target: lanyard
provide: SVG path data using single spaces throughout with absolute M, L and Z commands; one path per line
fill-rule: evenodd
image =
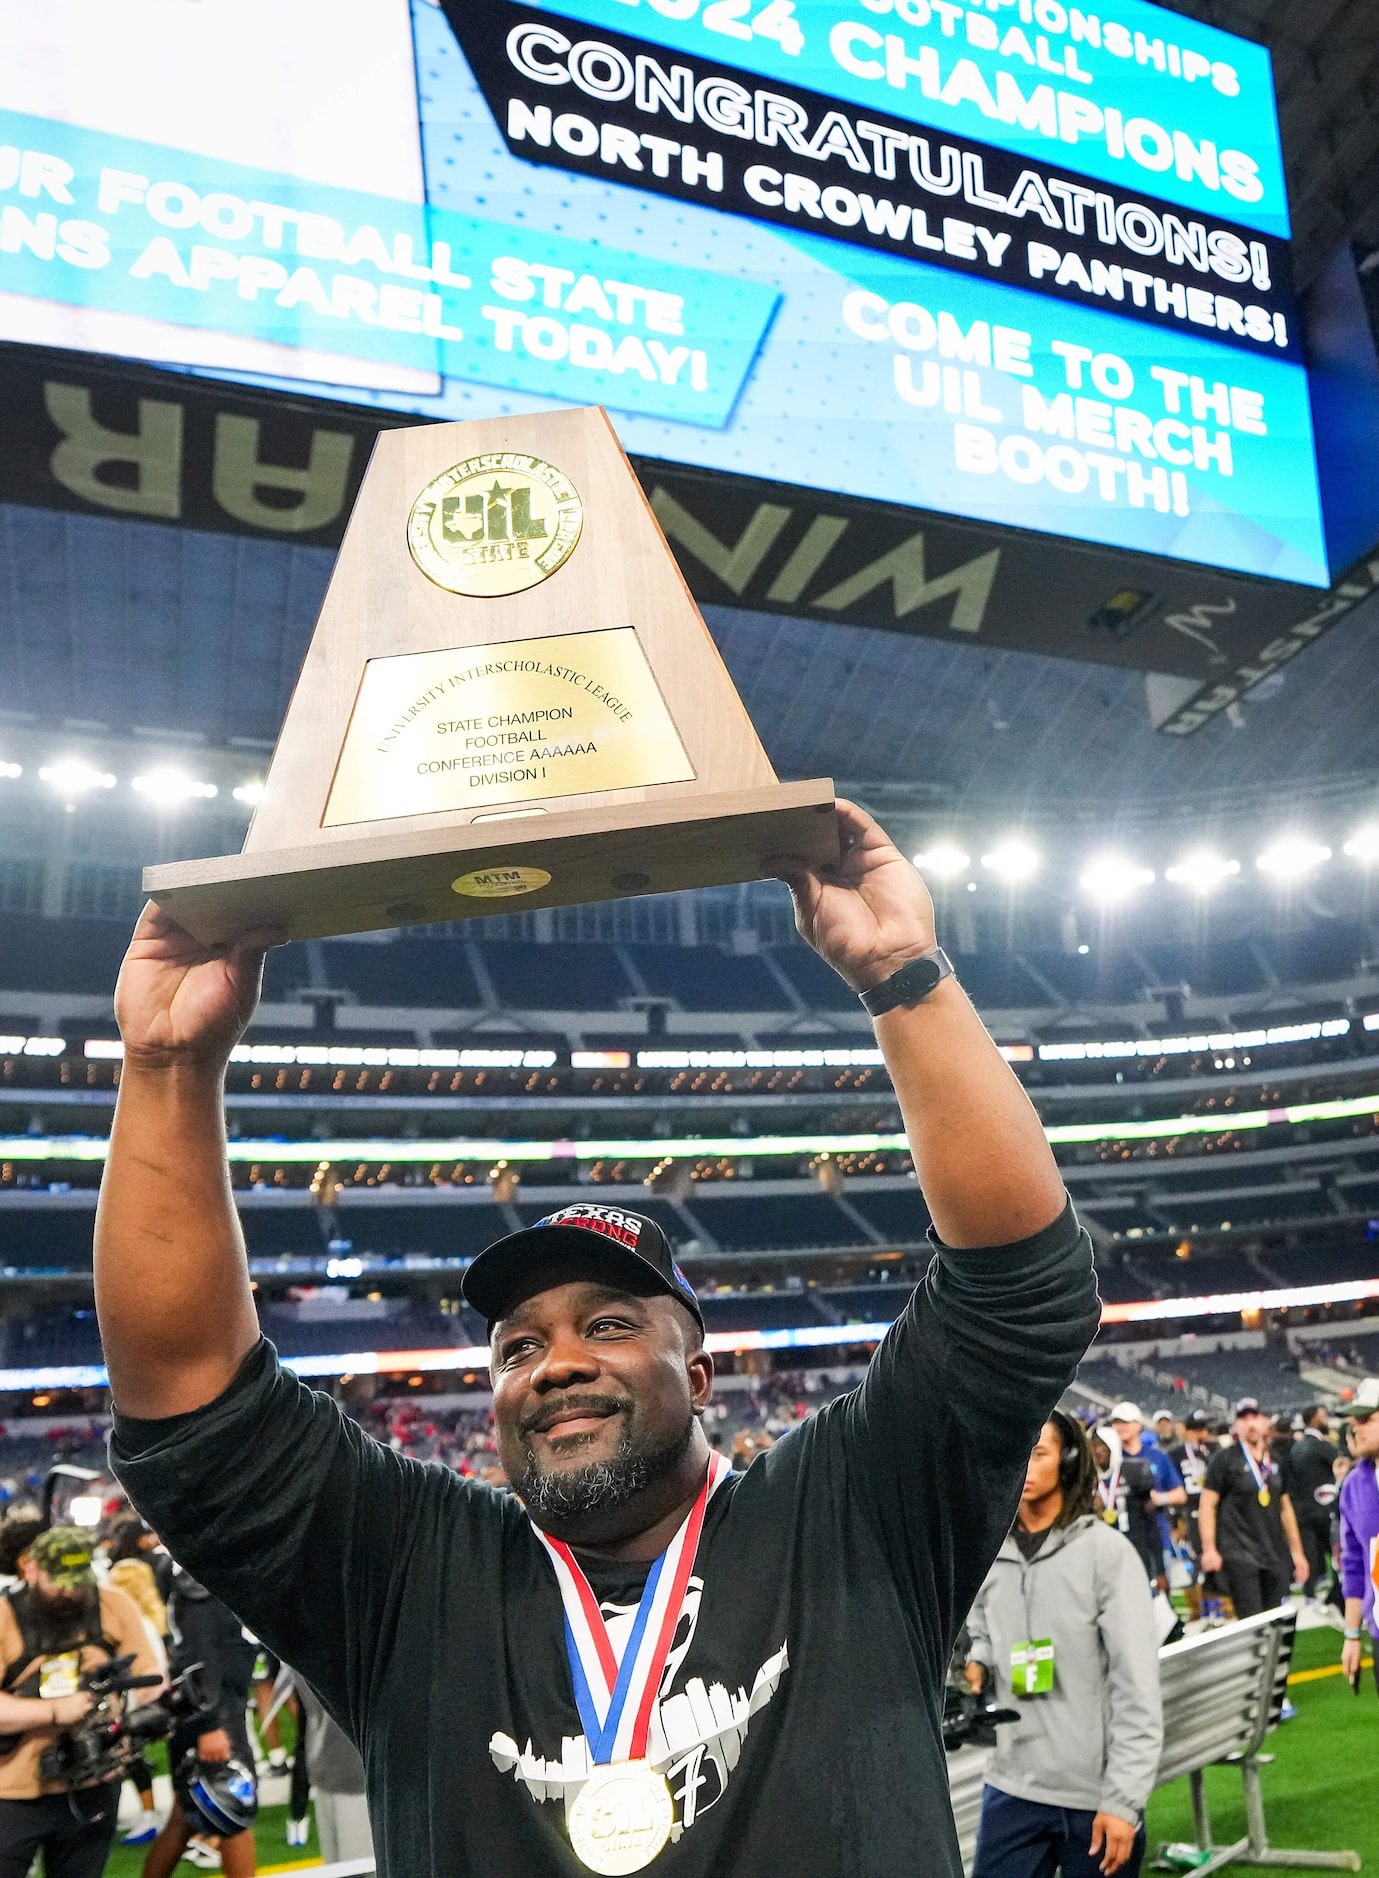
M 1240 1441 L 1239 1446 L 1255 1483 L 1258 1495 L 1267 1496 L 1271 1474 L 1269 1462 L 1266 1456 L 1263 1473 L 1258 1466 L 1244 1441 Z M 1261 1504 L 1268 1505 L 1268 1498 L 1261 1498 Z
M 593 1764 L 645 1759 L 653 1706 L 684 1603 L 709 1499 L 732 1470 L 727 1458 L 715 1451 L 710 1457 L 705 1483 L 676 1535 L 651 1568 L 619 1659 L 594 1592 L 570 1547 L 534 1526 L 533 1530 L 552 1561 L 564 1605 L 566 1646 L 577 1705 Z

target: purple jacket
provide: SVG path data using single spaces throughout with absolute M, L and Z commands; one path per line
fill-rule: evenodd
M 1363 1601 L 1362 1620 L 1369 1625 L 1372 1636 L 1379 1640 L 1379 1617 L 1376 1613 L 1372 1567 L 1376 1542 L 1379 1538 L 1379 1486 L 1374 1459 L 1366 1459 L 1353 1468 L 1342 1484 L 1340 1495 L 1340 1573 L 1343 1593 L 1347 1598 L 1360 1597 Z

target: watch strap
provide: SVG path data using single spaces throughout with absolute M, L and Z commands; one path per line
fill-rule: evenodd
M 930 995 L 942 980 L 955 974 L 952 962 L 941 948 L 936 948 L 907 961 L 886 979 L 859 994 L 861 1003 L 871 1016 L 875 1017 L 900 1006 L 913 1007 Z

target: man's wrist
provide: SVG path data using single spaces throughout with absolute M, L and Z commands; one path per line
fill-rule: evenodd
M 943 980 L 954 975 L 952 962 L 941 948 L 934 945 L 901 960 L 887 973 L 859 990 L 859 997 L 870 1015 L 877 1018 L 890 1010 L 903 1007 L 912 1008 L 930 995 Z
M 204 1052 L 194 1052 L 168 1048 L 130 1047 L 126 1045 L 120 1073 L 121 1085 L 132 1080 L 148 1086 L 161 1086 L 172 1089 L 184 1088 L 190 1092 L 200 1092 L 208 1088 L 220 1089 L 224 1082 L 233 1045 Z
M 1352 1628 L 1348 1627 L 1344 1630 L 1344 1639 L 1347 1641 L 1361 1641 L 1364 1636 L 1364 1632 L 1363 1627 Z

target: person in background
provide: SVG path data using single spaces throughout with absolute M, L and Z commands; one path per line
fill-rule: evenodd
M 84 1790 L 82 1815 L 76 1814 L 61 1783 L 43 1777 L 39 1757 L 90 1711 L 95 1698 L 80 1686 L 82 1674 L 128 1654 L 135 1675 L 156 1675 L 159 1669 L 137 1607 L 120 1589 L 99 1586 L 94 1569 L 91 1533 L 82 1529 L 55 1526 L 36 1535 L 18 1562 L 22 1584 L 0 1598 L 0 1833 L 0 1878 L 25 1878 L 41 1848 L 46 1878 L 101 1878 L 115 1832 L 121 1781 L 117 1778 Z M 135 1707 L 155 1691 L 139 1688 L 128 1698 Z
M 22 1583 L 20 1561 L 31 1545 L 46 1528 L 46 1522 L 40 1514 L 15 1512 L 7 1515 L 0 1523 L 0 1591 L 6 1591 Z
M 1073 1418 L 1055 1409 L 1031 1454 L 1017 1518 L 971 1609 L 968 1683 L 1019 1710 L 1020 1725 L 1002 1727 L 987 1778 L 972 1878 L 1050 1878 L 1056 1866 L 1066 1878 L 1092 1878 L 1095 1873 L 1136 1878 L 1144 1853 L 1143 1810 L 1158 1771 L 1162 1740 L 1157 1644 L 1149 1587 L 1132 1544 L 1097 1515 L 1097 1476 L 1086 1438 Z
M 1304 1595 L 1315 1600 L 1328 1577 L 1330 1567 L 1331 1518 L 1337 1492 L 1333 1469 L 1337 1450 L 1332 1438 L 1328 1413 L 1324 1405 L 1312 1405 L 1301 1412 L 1302 1429 L 1287 1453 L 1283 1466 L 1283 1479 L 1297 1519 L 1303 1550 L 1309 1566 Z
M 1375 1567 L 1379 1561 L 1379 1478 L 1376 1474 L 1376 1458 L 1379 1454 L 1379 1378 L 1369 1377 L 1358 1385 L 1350 1410 L 1349 1442 L 1353 1463 L 1341 1483 L 1339 1495 L 1339 1573 L 1345 1601 L 1342 1668 L 1354 1688 L 1358 1689 L 1361 1664 L 1361 1645 L 1368 1628 L 1376 1682 L 1379 1686 L 1379 1615 L 1376 1611 Z
M 314 1804 L 318 1837 L 324 1864 L 373 1858 L 374 1852 L 366 1795 L 365 1766 L 354 1744 L 328 1713 L 314 1693 L 299 1678 L 297 1688 L 304 1733 L 304 1758 Z M 303 1756 L 303 1742 L 299 1740 L 297 1754 Z
M 1178 1441 L 1178 1427 L 1171 1412 L 1167 1408 L 1156 1412 L 1153 1419 L 1153 1431 L 1155 1440 L 1161 1451 L 1169 1454 Z
M 1192 1410 L 1181 1423 L 1181 1438 L 1167 1451 L 1184 1485 L 1186 1500 L 1183 1508 L 1184 1544 L 1194 1571 L 1194 1577 L 1187 1590 L 1190 1614 L 1195 1618 L 1206 1614 L 1202 1609 L 1201 1541 L 1199 1523 L 1200 1497 L 1207 1468 L 1216 1449 L 1209 1418 L 1203 1410 Z
M 160 1665 L 166 1670 L 167 1611 L 143 1542 L 148 1529 L 136 1513 L 129 1512 L 118 1517 L 111 1525 L 106 1551 L 109 1567 L 105 1582 L 127 1593 L 138 1607 Z M 130 1766 L 129 1778 L 139 1797 L 141 1816 L 124 1834 L 125 1845 L 151 1844 L 163 1824 L 156 1811 L 153 1773 L 145 1756 L 141 1754 Z
M 137 1514 L 129 1513 L 117 1518 L 111 1525 L 106 1550 L 109 1569 L 105 1581 L 123 1590 L 133 1599 L 159 1642 L 167 1637 L 168 1623 L 166 1605 L 158 1590 L 153 1568 L 142 1540 L 148 1530 Z
M 1167 1537 L 1166 1524 L 1160 1517 L 1163 1509 L 1185 1505 L 1187 1494 L 1175 1466 L 1153 1438 L 1145 1435 L 1141 1411 L 1133 1402 L 1123 1401 L 1112 1408 L 1111 1425 L 1121 1444 L 1121 1465 L 1129 1524 L 1127 1535 L 1143 1559 L 1149 1578 L 1161 1590 L 1168 1591 L 1164 1555 Z
M 168 1878 L 183 1857 L 205 1869 L 222 1869 L 228 1878 L 252 1878 L 255 1868 L 255 1841 L 251 1829 L 226 1836 L 213 1848 L 199 1830 L 200 1816 L 187 1788 L 198 1763 L 240 1762 L 252 1779 L 254 1764 L 245 1718 L 257 1648 L 246 1638 L 239 1620 L 185 1571 L 177 1569 L 168 1608 L 172 1644 L 171 1666 L 176 1676 L 199 1664 L 208 1704 L 199 1714 L 179 1723 L 168 1744 L 168 1760 L 173 1773 L 174 1799 L 169 1817 L 149 1849 L 142 1878 Z
M 1204 1572 L 1221 1574 L 1238 1618 L 1253 1616 L 1285 1601 L 1291 1580 L 1305 1583 L 1309 1570 L 1293 1508 L 1268 1446 L 1269 1419 L 1255 1398 L 1246 1397 L 1235 1405 L 1232 1444 L 1218 1451 L 1207 1468 L 1201 1495 L 1199 1515 Z

